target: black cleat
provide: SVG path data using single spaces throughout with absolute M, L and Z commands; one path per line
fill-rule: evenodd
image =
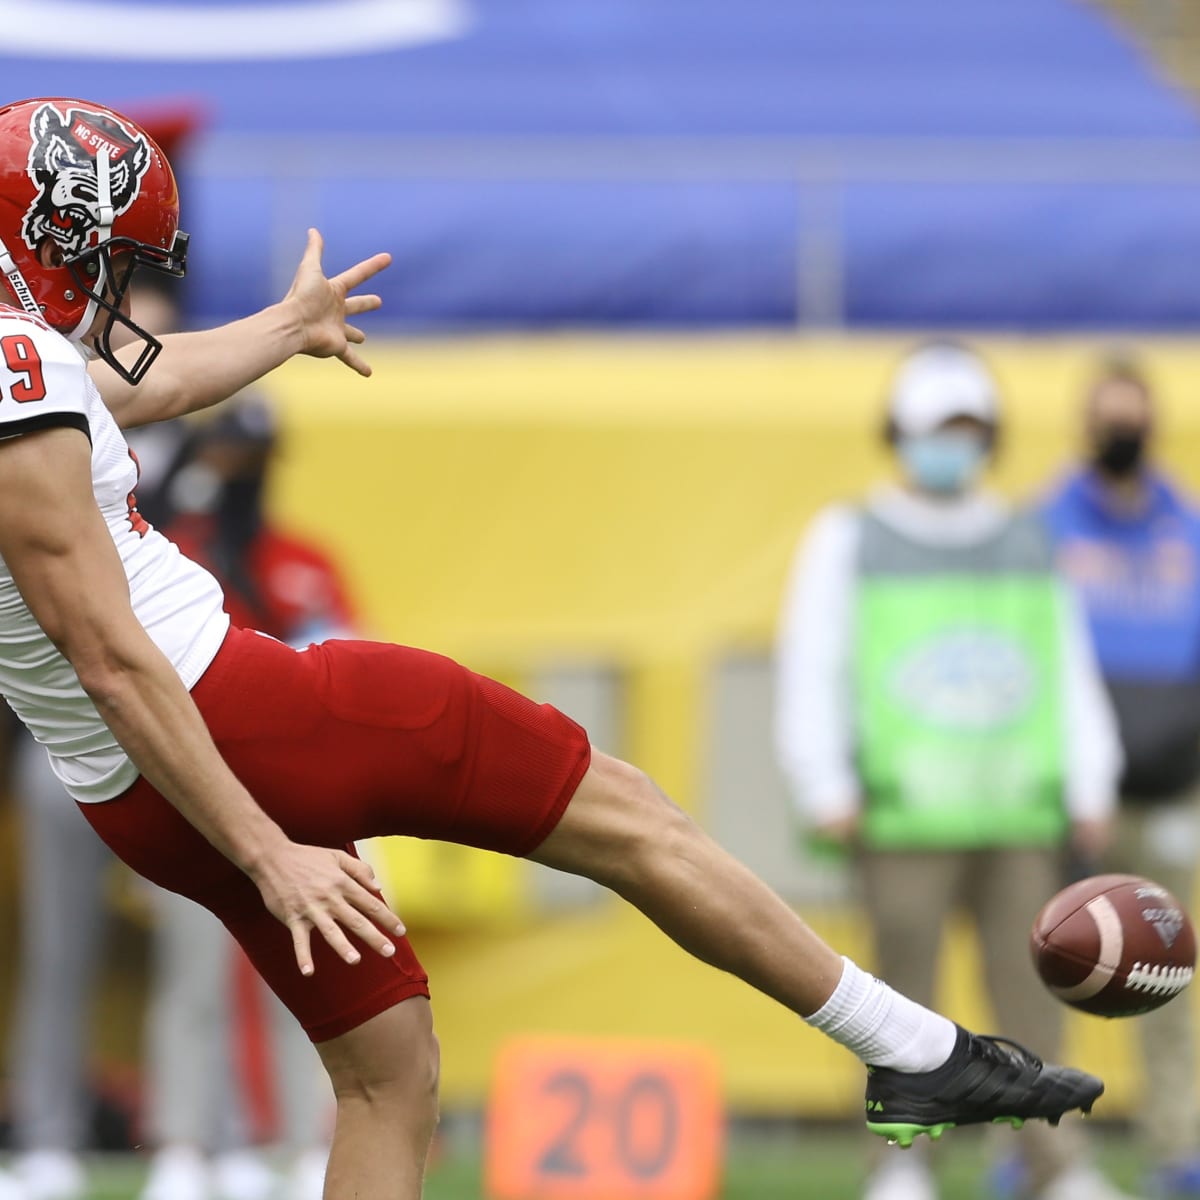
M 906 1148 L 923 1132 L 936 1141 L 946 1129 L 961 1125 L 981 1123 L 1007 1123 L 1019 1129 L 1028 1119 L 1044 1119 L 1056 1126 L 1064 1113 L 1078 1108 L 1086 1115 L 1105 1088 L 1101 1080 L 1083 1072 L 1044 1063 L 1024 1047 L 1004 1039 L 973 1034 L 959 1026 L 955 1048 L 946 1063 L 932 1071 L 914 1074 L 887 1068 L 868 1068 L 866 1111 L 868 1129 Z

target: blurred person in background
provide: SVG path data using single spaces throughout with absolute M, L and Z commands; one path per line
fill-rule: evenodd
M 1103 862 L 1104 868 L 1148 876 L 1174 892 L 1186 909 L 1192 903 L 1200 842 L 1200 516 L 1193 502 L 1155 463 L 1156 406 L 1150 380 L 1133 358 L 1116 354 L 1102 363 L 1083 397 L 1083 462 L 1060 480 L 1044 501 L 1044 514 L 1056 546 L 1060 569 L 1074 583 L 1086 611 L 1100 666 L 1114 704 L 1125 755 L 1117 838 Z M 1144 1095 L 1137 1109 L 1144 1142 L 1154 1164 L 1150 1184 L 1156 1197 L 1200 1197 L 1200 1122 L 1197 1107 L 1194 1007 L 1186 1002 L 1165 1007 L 1138 1019 L 1145 1073 Z
M 155 977 L 149 1025 L 148 1133 L 157 1147 L 142 1200 L 297 1200 L 321 1200 L 332 1096 L 310 1041 L 277 998 L 264 987 L 223 927 L 203 908 L 175 894 L 156 888 Z M 275 414 L 266 401 L 246 394 L 227 403 L 216 418 L 191 428 L 161 497 L 162 531 L 191 558 L 210 569 L 224 585 L 227 611 L 238 625 L 260 631 L 296 647 L 353 634 L 354 619 L 347 591 L 332 558 L 315 543 L 286 532 L 269 518 L 266 502 L 269 471 L 280 445 Z M 231 1147 L 224 1117 L 225 1073 L 211 1070 L 211 1062 L 236 1046 L 232 997 L 253 988 L 249 1016 L 262 1011 L 269 1029 L 268 1059 L 284 1177 L 280 1180 L 262 1155 Z M 225 1149 L 210 1160 L 210 1150 Z
M 902 480 L 875 488 L 858 504 L 833 506 L 816 517 L 797 556 L 783 610 L 777 648 L 777 741 L 779 754 L 806 824 L 818 841 L 852 850 L 873 934 L 878 972 L 925 1005 L 933 1003 L 945 917 L 962 908 L 971 915 L 982 942 L 987 991 L 1002 1030 L 1042 1054 L 1058 1047 L 1063 1008 L 1038 982 L 1028 959 L 1028 933 L 1038 909 L 1061 885 L 1062 850 L 1070 838 L 1091 854 L 1106 843 L 1121 760 L 1115 727 L 1083 626 L 1054 570 L 1052 547 L 1036 516 L 1020 512 L 980 485 L 1002 430 L 998 386 L 984 359 L 962 344 L 938 342 L 919 347 L 902 361 L 891 382 L 885 434 Z M 1080 1132 L 1028 1127 L 1020 1137 L 1028 1182 L 1038 1200 L 1110 1200 L 1121 1195 L 1088 1161 Z M 938 1187 L 926 1153 L 884 1157 L 865 1186 L 867 1200 L 934 1200 Z
M 253 1039 L 263 1031 L 239 1028 L 239 1016 L 254 1021 L 257 1005 L 235 1006 L 235 995 L 245 996 L 245 958 L 213 915 L 183 897 L 147 884 L 144 890 L 154 915 L 152 984 L 147 1029 L 146 1135 L 158 1147 L 143 1193 L 145 1200 L 320 1200 L 331 1098 L 311 1044 L 274 996 L 254 978 L 271 1034 L 266 1048 L 284 1178 L 250 1144 L 250 1106 L 244 1072 L 212 1069 L 237 1052 L 239 1032 Z M 81 1152 L 87 1145 L 92 1115 L 86 1034 L 109 914 L 104 893 L 116 860 L 68 802 L 42 748 L 22 731 L 15 742 L 14 787 L 22 818 L 21 963 L 11 1050 L 16 1200 L 77 1200 L 89 1191 Z M 265 519 L 263 504 L 268 467 L 277 445 L 275 418 L 265 403 L 248 399 L 197 430 L 181 419 L 131 431 L 127 439 L 139 462 L 138 510 L 225 581 L 227 603 L 248 625 L 298 645 L 348 633 L 353 623 L 346 591 L 330 558 L 310 543 L 285 534 Z M 139 325 L 158 336 L 180 327 L 178 281 L 147 274 L 137 287 L 132 314 Z

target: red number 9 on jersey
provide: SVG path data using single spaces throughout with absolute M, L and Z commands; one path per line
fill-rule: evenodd
M 15 334 L 0 338 L 0 350 L 6 367 L 18 379 L 9 385 L 9 393 L 14 400 L 21 403 L 42 400 L 46 395 L 42 362 L 33 340 L 25 334 Z

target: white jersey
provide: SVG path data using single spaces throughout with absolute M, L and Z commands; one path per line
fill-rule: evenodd
M 134 613 L 190 690 L 215 656 L 228 628 L 221 588 L 211 574 L 183 556 L 175 545 L 147 525 L 136 509 L 137 463 L 73 345 L 33 317 L 0 306 L 0 439 L 54 426 L 77 427 L 90 437 L 93 492 L 126 571 Z M 0 558 L 0 693 L 50 756 L 53 770 L 73 798 L 82 802 L 110 800 L 131 785 L 138 773 L 82 688 L 74 669 L 47 637 L 17 589 L 7 565 Z

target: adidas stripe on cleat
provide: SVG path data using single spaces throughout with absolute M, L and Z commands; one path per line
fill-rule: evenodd
M 888 1068 L 868 1068 L 866 1115 L 869 1130 L 905 1148 L 923 1133 L 936 1141 L 950 1127 L 980 1123 L 1008 1123 L 1019 1129 L 1029 1119 L 1045 1119 L 1055 1126 L 1066 1112 L 1080 1109 L 1086 1116 L 1104 1089 L 1101 1080 L 1075 1069 L 1047 1064 L 1020 1045 L 1006 1039 L 977 1035 L 959 1027 L 955 1048 L 946 1063 L 930 1072 L 906 1073 Z

